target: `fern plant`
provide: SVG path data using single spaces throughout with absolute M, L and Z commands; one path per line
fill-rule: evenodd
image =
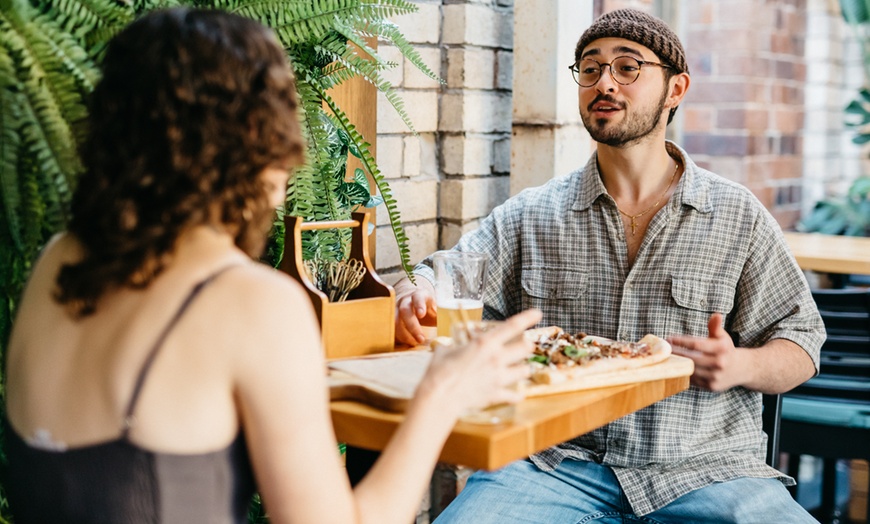
M 413 131 L 401 99 L 381 74 L 387 68 L 397 66 L 379 56 L 366 40 L 375 37 L 394 45 L 413 64 L 431 78 L 441 81 L 425 64 L 389 18 L 416 11 L 415 4 L 401 0 L 0 0 L 0 213 L 0 285 L 4 294 L 0 303 L 0 363 L 7 342 L 16 303 L 36 255 L 51 236 L 65 227 L 71 193 L 82 169 L 76 149 L 85 134 L 87 112 L 85 100 L 99 78 L 97 65 L 109 39 L 140 14 L 154 9 L 178 5 L 229 10 L 273 27 L 294 65 L 303 120 L 302 130 L 308 145 L 305 165 L 298 169 L 288 195 L 286 210 L 309 221 L 347 219 L 354 207 L 385 204 L 405 270 L 411 276 L 408 239 L 402 227 L 396 200 L 375 162 L 368 143 L 328 93 L 330 89 L 357 75 L 375 85 Z M 325 231 L 305 238 L 305 258 L 344 258 L 350 242 L 347 233 Z M 277 265 L 284 248 L 280 220 L 265 256 Z M 346 179 L 347 153 L 357 156 L 364 167 Z M 378 196 L 370 197 L 366 171 L 376 185 Z M 5 519 L 5 501 L 0 492 L 0 523 Z M 0 396 L 3 382 L 0 369 Z

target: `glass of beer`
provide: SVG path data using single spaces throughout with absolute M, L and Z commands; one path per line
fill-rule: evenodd
M 451 327 L 454 322 L 469 321 L 481 321 L 483 305 L 482 297 L 486 278 L 487 256 L 483 253 L 448 251 L 438 251 L 433 256 L 437 313 L 437 336 L 452 337 Z

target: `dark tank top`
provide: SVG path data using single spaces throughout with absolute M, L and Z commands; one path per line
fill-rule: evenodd
M 195 286 L 152 347 L 138 376 L 127 409 L 120 438 L 107 442 L 55 451 L 32 446 L 13 430 L 7 418 L 2 419 L 6 438 L 8 462 L 3 483 L 16 524 L 39 523 L 206 523 L 247 523 L 247 511 L 255 486 L 242 430 L 227 448 L 203 454 L 176 454 L 155 452 L 143 449 L 129 440 L 137 401 L 148 372 L 165 339 L 200 291 L 228 268 L 224 268 Z

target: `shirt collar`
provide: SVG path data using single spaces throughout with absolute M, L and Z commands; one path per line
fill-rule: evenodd
M 675 191 L 676 196 L 672 201 L 692 207 L 700 212 L 705 213 L 712 211 L 709 192 L 709 178 L 704 175 L 704 171 L 695 164 L 684 150 L 671 141 L 666 141 L 666 147 L 669 154 L 674 157 L 678 158 L 684 167 L 684 172 Z M 580 177 L 580 185 L 577 197 L 572 207 L 573 210 L 581 210 L 589 208 L 598 198 L 607 194 L 598 169 L 596 150 L 591 156 L 583 170 L 584 176 Z

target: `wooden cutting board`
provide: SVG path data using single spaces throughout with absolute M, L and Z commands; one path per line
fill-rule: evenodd
M 407 407 L 417 385 L 422 378 L 431 360 L 431 352 L 415 350 L 329 362 L 329 383 L 331 400 L 355 400 L 390 412 L 403 412 Z M 523 389 L 527 397 L 532 397 L 583 390 L 690 375 L 695 367 L 690 359 L 672 354 L 668 359 L 660 363 L 640 368 L 592 376 L 557 384 L 524 384 Z

